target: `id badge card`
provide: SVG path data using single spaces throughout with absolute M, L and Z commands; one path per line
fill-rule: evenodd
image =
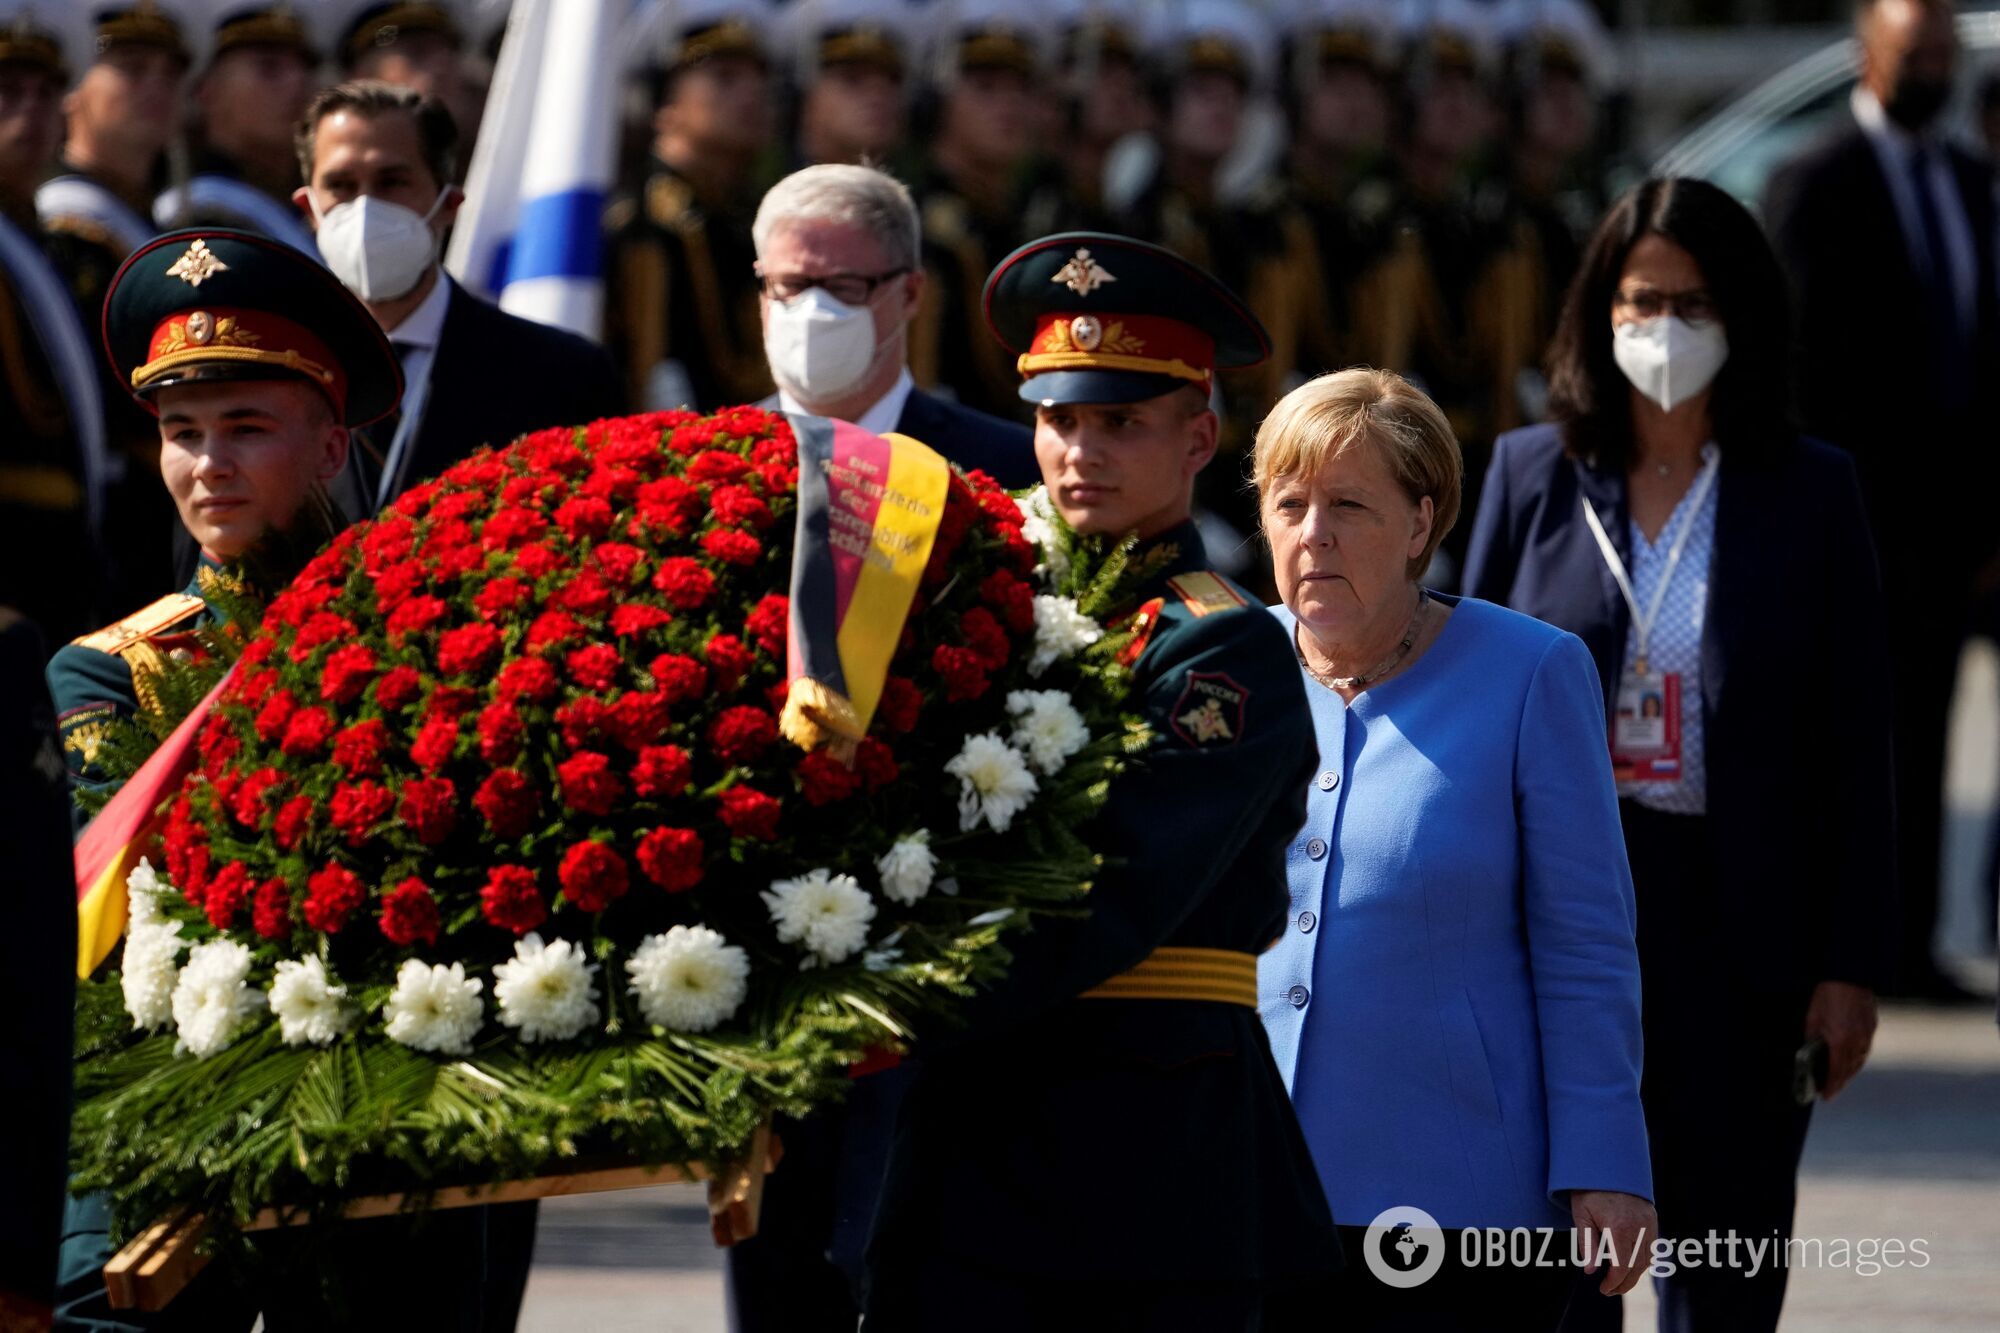
M 1622 674 L 1610 738 L 1614 776 L 1620 782 L 1672 782 L 1681 778 L 1680 674 L 1628 669 Z

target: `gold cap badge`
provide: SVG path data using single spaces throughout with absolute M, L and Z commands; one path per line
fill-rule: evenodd
M 1103 284 L 1116 281 L 1116 277 L 1096 262 L 1087 248 L 1080 248 L 1070 260 L 1052 276 L 1051 281 L 1064 285 L 1079 295 L 1087 295 Z
M 204 239 L 197 238 L 186 252 L 166 271 L 167 275 L 180 278 L 191 286 L 198 288 L 202 283 L 219 271 L 227 271 L 229 266 L 208 249 Z

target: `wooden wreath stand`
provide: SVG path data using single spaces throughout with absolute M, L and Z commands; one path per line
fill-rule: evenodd
M 447 1209 L 608 1192 L 673 1183 L 707 1181 L 712 1232 L 719 1246 L 731 1245 L 756 1235 L 765 1178 L 782 1154 L 767 1121 L 757 1128 L 745 1156 L 715 1169 L 703 1164 L 644 1166 L 630 1165 L 547 1175 L 481 1187 L 454 1187 L 437 1190 L 424 1201 L 428 1209 Z M 209 1262 L 209 1256 L 198 1247 L 207 1226 L 203 1214 L 190 1213 L 155 1223 L 135 1237 L 106 1264 L 103 1270 L 110 1305 L 115 1309 L 163 1310 Z M 342 1210 L 343 1218 L 360 1219 L 393 1215 L 406 1211 L 413 1196 L 407 1192 L 352 1198 Z M 267 1207 L 242 1228 L 246 1231 L 268 1230 L 303 1223 L 305 1216 Z

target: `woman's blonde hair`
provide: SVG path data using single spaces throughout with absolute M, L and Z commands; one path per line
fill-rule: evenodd
M 1321 375 L 1286 394 L 1260 425 L 1253 449 L 1253 477 L 1261 504 L 1275 483 L 1296 475 L 1311 475 L 1364 440 L 1378 447 L 1398 483 L 1412 504 L 1430 496 L 1435 511 L 1426 549 L 1410 563 L 1410 578 L 1420 577 L 1459 516 L 1463 478 L 1463 456 L 1445 415 L 1426 394 L 1398 374 L 1378 369 L 1356 368 Z

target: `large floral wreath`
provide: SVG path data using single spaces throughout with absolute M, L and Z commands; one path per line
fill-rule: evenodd
M 1002 932 L 1040 910 L 1076 910 L 1096 862 L 1077 834 L 1145 733 L 1125 707 L 1121 638 L 1098 623 L 1122 561 L 1085 568 L 1074 540 L 978 473 L 953 476 L 941 525 L 869 731 L 849 752 L 801 749 L 780 737 L 798 458 L 784 417 L 740 407 L 713 415 L 657 414 L 542 432 L 469 459 L 338 538 L 272 601 L 198 735 L 198 767 L 172 798 L 159 858 L 131 876 L 131 924 L 117 972 L 84 989 L 76 1183 L 111 1188 L 123 1229 L 189 1206 L 227 1223 L 274 1201 L 315 1208 L 370 1187 L 418 1188 L 534 1174 L 577 1159 L 714 1161 L 739 1148 L 771 1112 L 799 1113 L 839 1093 L 847 1068 L 1005 967 Z

